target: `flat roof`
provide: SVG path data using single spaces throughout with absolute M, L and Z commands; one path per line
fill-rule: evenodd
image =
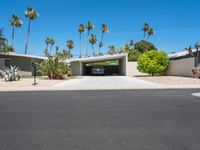
M 47 57 L 38 56 L 34 55 L 28 55 L 22 54 L 12 53 L 8 52 L 10 53 L 4 52 L 0 52 L 0 55 L 9 56 L 23 57 L 30 58 L 42 59 L 43 60 L 47 59 Z
M 185 51 L 175 52 L 177 53 L 168 54 L 168 57 L 171 58 L 175 58 L 182 57 L 190 54 L 189 53 L 187 50 L 183 50 Z M 196 49 L 192 49 L 193 54 L 195 51 L 196 53 Z
M 70 60 L 70 62 L 75 62 L 77 61 L 86 63 L 97 62 L 107 61 L 116 60 L 122 59 L 123 57 L 127 57 L 127 53 L 123 53 L 121 54 L 117 54 L 109 55 L 111 54 L 100 56 L 94 56 L 86 58 L 79 58 Z

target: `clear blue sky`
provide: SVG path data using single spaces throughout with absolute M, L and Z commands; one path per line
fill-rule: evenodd
M 75 47 L 73 51 L 75 55 L 79 53 L 79 36 L 77 29 L 80 23 L 86 24 L 88 20 L 95 24 L 94 32 L 100 39 L 100 25 L 105 22 L 109 28 L 109 32 L 105 36 L 105 45 L 104 50 L 107 50 L 109 45 L 115 45 L 119 47 L 127 43 L 131 40 L 137 41 L 141 40 L 143 35 L 141 31 L 144 22 L 148 23 L 156 30 L 156 34 L 150 38 L 150 41 L 154 43 L 160 50 L 165 50 L 166 52 L 179 51 L 190 45 L 194 45 L 195 42 L 200 41 L 200 0 L 123 0 L 0 0 L 0 27 L 4 27 L 4 32 L 9 41 L 11 41 L 11 33 L 12 29 L 9 24 L 9 20 L 12 14 L 18 14 L 23 20 L 23 24 L 22 28 L 16 30 L 15 46 L 18 53 L 24 53 L 27 32 L 28 20 L 23 16 L 27 6 L 31 6 L 35 8 L 40 15 L 38 19 L 33 22 L 31 28 L 30 41 L 28 53 L 33 54 L 42 55 L 45 47 L 44 41 L 47 36 L 55 39 L 57 45 L 64 49 L 67 40 L 72 39 L 75 43 Z M 83 42 L 86 46 L 86 34 L 84 34 Z

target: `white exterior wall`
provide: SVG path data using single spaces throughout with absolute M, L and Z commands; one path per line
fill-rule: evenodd
M 128 56 L 124 57 L 123 58 L 119 60 L 119 74 L 125 76 L 127 76 L 127 57 Z
M 144 73 L 142 73 L 138 71 L 137 66 L 138 62 L 128 62 L 127 65 L 127 72 L 128 76 L 138 76 L 147 75 Z
M 71 69 L 73 77 L 74 76 L 79 76 L 83 74 L 83 71 L 82 66 L 83 66 L 82 62 L 76 61 L 74 62 L 70 62 Z
M 168 75 L 177 76 L 181 76 L 192 77 L 192 68 L 194 68 L 194 58 L 184 58 L 186 59 L 170 60 L 168 68 L 165 74 Z

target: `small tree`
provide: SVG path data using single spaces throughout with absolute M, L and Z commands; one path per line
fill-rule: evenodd
M 161 74 L 162 73 L 165 71 L 166 71 L 169 61 L 169 59 L 166 53 L 162 51 L 159 51 L 151 50 L 149 51 L 148 51 L 139 56 L 138 61 L 138 67 L 137 67 L 140 72 L 151 74 L 153 76 L 157 74 Z

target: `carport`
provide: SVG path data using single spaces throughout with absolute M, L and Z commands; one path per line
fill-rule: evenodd
M 72 60 L 70 60 L 70 64 L 73 77 L 74 76 L 82 76 L 87 75 L 86 68 L 87 67 L 86 65 L 90 63 L 102 62 L 109 61 L 113 61 L 117 60 L 118 62 L 118 74 L 123 76 L 127 76 L 127 54 L 125 53 L 121 54 L 117 54 L 111 55 L 99 56 L 84 58 L 80 58 Z

